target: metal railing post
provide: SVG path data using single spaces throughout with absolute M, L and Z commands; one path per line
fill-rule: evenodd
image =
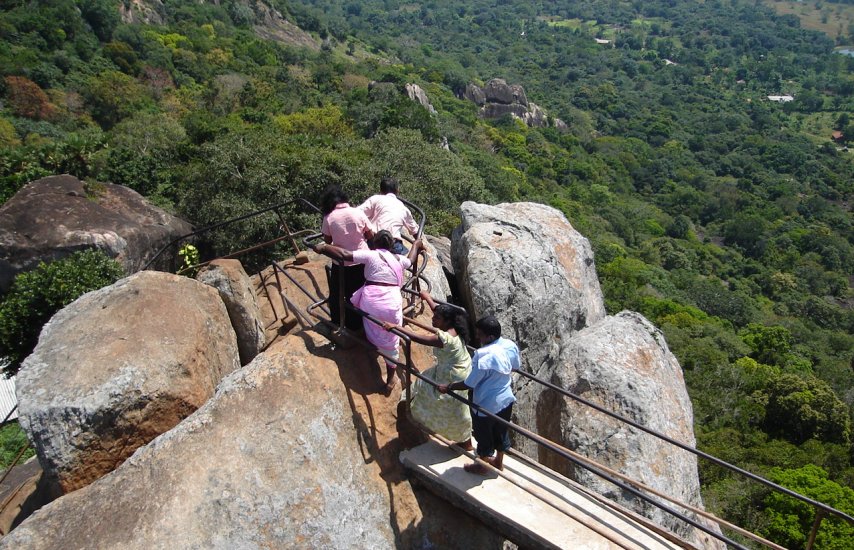
M 809 537 L 806 547 L 806 550 L 812 550 L 814 543 L 816 539 L 818 530 L 821 523 L 825 515 L 824 511 L 820 509 L 816 509 L 816 515 Z

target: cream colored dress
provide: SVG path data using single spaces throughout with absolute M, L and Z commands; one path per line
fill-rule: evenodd
M 411 412 L 414 419 L 427 428 L 455 442 L 467 441 L 471 436 L 471 419 L 469 407 L 451 396 L 439 393 L 435 387 L 419 379 L 413 385 L 413 396 L 411 404 Z M 461 338 L 440 330 L 436 334 L 445 347 L 433 349 L 438 364 L 422 373 L 423 375 L 439 384 L 449 384 L 465 380 L 471 370 L 471 359 Z M 465 396 L 464 392 L 460 392 L 460 396 Z

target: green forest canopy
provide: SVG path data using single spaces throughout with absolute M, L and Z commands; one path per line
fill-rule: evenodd
M 829 139 L 834 129 L 854 140 L 854 58 L 833 53 L 834 41 L 823 34 L 804 30 L 794 15 L 777 16 L 759 3 L 738 1 L 490 1 L 406 3 L 389 0 L 330 1 L 271 0 L 269 4 L 302 29 L 302 46 L 261 37 L 279 35 L 266 4 L 227 0 L 218 3 L 166 0 L 149 23 L 124 23 L 118 12 L 128 6 L 113 0 L 10 1 L 0 3 L 0 195 L 4 201 L 29 180 L 58 172 L 126 185 L 200 226 L 296 196 L 314 199 L 326 183 L 341 183 L 357 200 L 372 192 L 380 175 L 397 174 L 406 196 L 427 209 L 434 234 L 454 227 L 460 201 L 538 201 L 559 208 L 592 243 L 609 313 L 626 308 L 641 312 L 662 329 L 684 369 L 694 406 L 698 447 L 756 473 L 851 491 L 854 485 L 852 440 L 854 328 L 851 285 L 854 237 L 851 212 L 854 156 Z M 741 484 L 713 466 L 700 467 L 706 503 L 715 512 L 791 545 L 809 528 L 764 492 Z M 482 83 L 495 76 L 524 86 L 529 98 L 569 125 L 568 132 L 525 126 L 510 118 L 487 122 L 459 95 L 468 82 Z M 409 81 L 423 86 L 438 114 L 432 115 L 401 93 Z M 795 96 L 785 105 L 766 100 L 777 93 Z M 233 234 L 215 243 L 224 249 L 237 244 Z M 841 537 L 832 524 L 821 537 Z M 251 239 L 273 228 L 254 228 Z

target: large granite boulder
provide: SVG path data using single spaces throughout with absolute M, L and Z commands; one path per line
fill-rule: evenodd
M 102 289 L 86 294 L 56 314 L 43 328 L 37 347 L 21 366 L 17 379 L 20 422 L 33 444 L 46 475 L 65 493 L 87 485 L 115 468 L 138 448 L 168 430 L 208 400 L 222 377 L 239 367 L 235 335 L 222 301 L 215 290 L 192 279 L 164 273 L 143 271 Z
M 236 335 L 241 364 L 247 364 L 264 349 L 267 343 L 264 325 L 254 286 L 239 260 L 231 259 L 219 259 L 212 262 L 202 269 L 196 276 L 197 280 L 216 289 L 225 305 Z
M 505 336 L 517 342 L 523 353 L 523 368 L 536 375 L 548 378 L 557 361 L 562 344 L 575 332 L 605 317 L 604 302 L 595 269 L 592 250 L 588 240 L 578 233 L 559 210 L 543 205 L 531 203 L 501 204 L 495 207 L 466 201 L 461 207 L 462 223 L 452 237 L 452 258 L 462 297 L 475 319 L 491 313 L 499 319 Z M 518 402 L 513 415 L 524 425 L 533 427 L 538 399 L 543 387 L 521 379 L 517 391 Z M 536 446 L 526 439 L 520 438 L 513 443 L 528 455 L 536 456 Z
M 138 193 L 126 187 L 107 183 L 88 186 L 73 176 L 63 175 L 47 177 L 31 182 L 0 207 L 0 291 L 6 290 L 15 274 L 36 267 L 39 262 L 59 259 L 82 249 L 93 248 L 100 249 L 123 265 L 127 273 L 138 271 L 151 259 L 158 250 L 175 238 L 193 231 L 189 224 L 152 205 Z
M 303 332 L 279 339 L 251 363 L 222 381 L 213 399 L 180 424 L 140 449 L 117 470 L 85 488 L 64 496 L 36 513 L 0 541 L 0 549 L 98 548 L 127 550 L 157 548 L 189 549 L 276 548 L 467 548 L 502 549 L 502 539 L 466 514 L 407 482 L 397 456 L 402 449 L 395 426 L 397 401 L 365 390 L 380 380 L 381 372 L 374 356 L 368 359 L 358 348 L 333 350 L 315 334 Z M 317 263 L 316 275 L 322 275 L 322 263 Z
M 554 369 L 550 382 L 639 424 L 694 448 L 693 412 L 679 363 L 669 350 L 661 332 L 639 313 L 624 311 L 577 332 L 562 348 L 558 367 Z M 549 390 L 539 398 L 537 423 L 538 433 L 597 462 L 683 502 L 702 508 L 696 456 L 568 397 Z M 657 523 L 687 538 L 701 537 L 704 549 L 714 547 L 716 543 L 672 516 L 605 481 L 581 466 L 577 466 L 541 448 L 539 461 L 611 499 L 646 515 Z
M 488 81 L 483 88 L 471 83 L 467 85 L 462 93 L 462 97 L 477 104 L 480 108 L 479 115 L 486 119 L 497 119 L 509 115 L 522 121 L 529 127 L 546 127 L 553 126 L 562 132 L 568 130 L 567 125 L 558 118 L 549 118 L 547 114 L 542 108 L 528 100 L 523 87 L 519 85 L 510 85 L 503 79 L 495 78 Z
M 512 104 L 518 104 L 524 106 L 528 105 L 527 97 L 523 88 L 521 85 L 508 85 L 504 79 L 497 78 L 493 78 L 486 83 L 483 90 L 485 96 L 486 102 L 503 104 L 507 105 Z

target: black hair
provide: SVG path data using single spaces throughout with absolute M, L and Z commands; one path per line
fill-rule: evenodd
M 467 343 L 469 338 L 468 329 L 468 317 L 464 310 L 447 304 L 439 304 L 434 308 L 434 313 L 446 320 L 451 322 L 451 325 L 464 343 Z
M 348 197 L 339 185 L 335 184 L 330 184 L 325 189 L 322 194 L 320 199 L 322 216 L 325 216 L 332 212 L 338 204 L 344 203 L 348 203 Z
M 386 176 L 381 179 L 380 184 L 380 190 L 382 194 L 392 193 L 397 194 L 399 189 L 399 182 L 394 178 Z
M 498 320 L 492 315 L 484 316 L 476 322 L 475 326 L 479 329 L 486 335 L 498 339 L 501 335 L 501 326 Z
M 371 249 L 380 249 L 391 250 L 394 245 L 394 239 L 388 230 L 381 230 L 376 233 L 369 244 Z

